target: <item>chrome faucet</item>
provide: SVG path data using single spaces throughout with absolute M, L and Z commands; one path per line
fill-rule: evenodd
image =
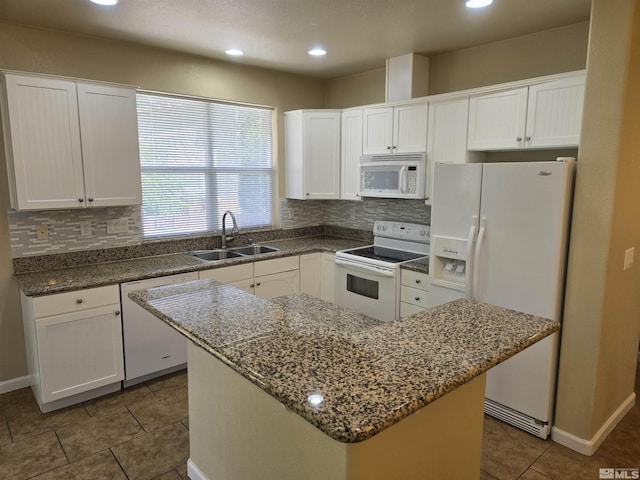
M 229 209 L 223 213 L 222 220 L 222 234 L 221 238 L 222 248 L 227 248 L 227 241 L 232 241 L 236 238 L 234 235 L 239 233 L 239 229 L 234 215 Z M 226 227 L 225 223 L 227 214 L 230 214 L 233 224 L 231 235 L 227 236 L 226 231 Z

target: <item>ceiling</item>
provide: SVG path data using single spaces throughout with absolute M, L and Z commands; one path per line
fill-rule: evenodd
M 170 49 L 202 56 L 325 78 L 360 72 L 385 66 L 385 58 L 412 52 L 429 55 L 470 47 L 589 20 L 591 0 L 494 0 L 493 6 L 480 10 L 468 10 L 463 0 L 123 0 L 115 7 L 102 7 L 85 0 L 0 0 L 0 20 L 106 38 L 117 39 Z M 321 46 L 329 52 L 325 57 L 310 57 L 306 52 L 314 46 Z M 231 47 L 245 50 L 245 56 L 233 59 L 224 54 L 224 50 Z

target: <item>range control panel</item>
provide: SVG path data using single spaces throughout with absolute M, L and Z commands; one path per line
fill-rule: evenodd
M 373 231 L 374 235 L 384 237 L 411 241 L 415 242 L 426 243 L 430 243 L 430 226 L 428 225 L 401 222 L 387 221 L 375 221 Z

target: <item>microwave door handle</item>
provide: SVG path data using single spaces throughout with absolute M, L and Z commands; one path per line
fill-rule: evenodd
M 384 270 L 371 266 L 364 265 L 362 264 L 358 264 L 337 258 L 333 261 L 336 265 L 340 265 L 354 270 L 386 277 L 394 277 L 395 275 L 394 271 Z
M 401 193 L 404 194 L 406 193 L 406 184 L 407 168 L 406 166 L 402 166 L 400 170 L 400 181 L 401 179 L 400 187 Z

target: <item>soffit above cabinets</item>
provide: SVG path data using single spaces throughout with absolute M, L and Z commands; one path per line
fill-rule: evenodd
M 36 26 L 81 34 L 140 43 L 217 59 L 231 60 L 223 53 L 226 48 L 244 49 L 245 56 L 230 59 L 235 62 L 324 78 L 330 78 L 384 67 L 386 58 L 413 52 L 428 56 L 433 54 L 456 50 L 586 21 L 590 15 L 590 0 L 570 0 L 500 1 L 485 9 L 474 11 L 464 8 L 464 0 L 405 0 L 398 2 L 375 0 L 214 0 L 122 0 L 114 7 L 97 6 L 87 0 L 2 0 L 0 7 L 0 21 Z M 319 46 L 329 51 L 325 57 L 310 57 L 306 51 Z

